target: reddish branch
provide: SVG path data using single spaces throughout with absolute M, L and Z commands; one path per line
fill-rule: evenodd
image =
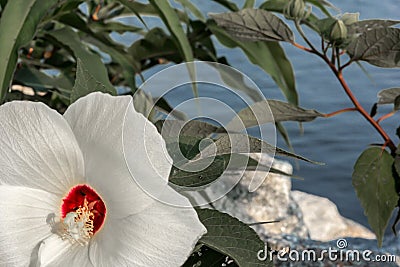
M 294 42 L 292 44 L 296 47 L 304 51 L 315 54 L 322 58 L 329 66 L 333 72 L 343 88 L 346 93 L 354 105 L 355 107 L 351 110 L 356 109 L 376 130 L 382 137 L 385 142 L 384 148 L 387 144 L 393 154 L 397 150 L 395 145 L 389 136 L 385 131 L 379 124 L 379 122 L 387 117 L 384 116 L 377 121 L 375 121 L 370 115 L 361 105 L 357 99 L 352 92 L 350 88 L 346 82 L 342 74 L 343 66 L 336 67 L 334 63 L 324 54 L 321 54 L 318 50 L 308 48 Z M 350 110 L 346 109 L 341 111 L 337 111 L 337 113 L 331 116 Z M 345 66 L 349 65 L 350 62 L 344 65 Z M 328 118 L 330 114 L 327 114 Z

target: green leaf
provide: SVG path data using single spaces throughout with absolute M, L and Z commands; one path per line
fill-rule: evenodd
M 330 17 L 331 15 L 327 9 L 327 7 L 336 9 L 336 7 L 332 4 L 329 2 L 325 0 L 306 0 L 306 2 L 308 2 L 317 7 L 327 16 Z
M 12 80 L 18 58 L 18 50 L 29 42 L 34 37 L 37 27 L 41 20 L 46 14 L 51 7 L 57 3 L 57 0 L 40 1 L 36 0 L 14 0 L 9 2 L 1 12 L 0 27 L 0 102 L 3 101 Z
M 234 119 L 228 124 L 227 128 L 230 129 L 231 125 L 243 124 L 246 128 L 261 125 L 266 123 L 288 121 L 293 121 L 306 122 L 311 121 L 318 117 L 323 117 L 323 114 L 315 110 L 309 110 L 301 108 L 289 103 L 284 102 L 277 100 L 264 100 L 256 103 L 239 111 Z
M 193 55 L 189 41 L 183 29 L 175 11 L 170 5 L 169 1 L 163 0 L 150 0 L 153 6 L 155 6 L 165 24 L 168 28 L 172 35 L 176 40 L 184 59 L 188 62 L 194 61 Z
M 362 60 L 379 67 L 393 68 L 394 67 L 400 67 L 400 29 L 396 28 L 378 28 L 365 32 L 357 38 L 351 42 L 347 48 L 347 52 L 353 61 Z
M 378 104 L 394 104 L 394 110 L 399 110 L 400 108 L 400 88 L 390 88 L 388 89 L 384 89 L 378 92 Z
M 208 137 L 211 134 L 216 132 L 219 127 L 203 121 L 195 120 L 186 121 L 176 120 L 161 120 L 156 123 L 156 126 L 161 130 L 162 128 L 162 135 L 165 137 L 172 137 L 180 135 L 187 136 L 202 138 Z
M 321 165 L 323 164 L 318 162 L 313 161 L 301 156 L 284 150 L 274 146 L 264 141 L 254 137 L 243 134 L 233 133 L 229 133 L 224 135 L 216 140 L 214 143 L 207 146 L 197 155 L 192 159 L 195 160 L 203 159 L 209 157 L 230 154 L 249 153 L 264 153 L 272 155 L 276 154 L 281 156 L 290 157 L 302 160 L 311 163 Z
M 115 90 L 110 90 L 99 81 L 93 76 L 92 76 L 91 72 L 87 70 L 81 60 L 78 57 L 77 64 L 77 70 L 75 84 L 72 90 L 70 98 L 70 102 L 73 103 L 79 98 L 89 94 L 93 92 L 97 92 L 97 91 L 106 93 L 115 94 Z
M 203 244 L 232 258 L 239 266 L 248 267 L 272 266 L 272 262 L 268 260 L 264 261 L 260 261 L 257 256 L 258 251 L 266 249 L 263 242 L 257 235 L 254 230 L 247 225 L 241 222 L 237 219 L 225 213 L 220 212 L 216 210 L 204 209 L 196 209 L 200 220 L 207 229 L 207 233 L 199 241 L 199 243 Z
M 108 73 L 106 68 L 102 62 L 99 56 L 90 52 L 86 46 L 80 40 L 78 34 L 68 27 L 64 27 L 64 28 L 50 32 L 48 34 L 62 45 L 66 47 L 73 52 L 75 58 L 80 60 L 82 64 L 83 69 L 88 71 L 95 81 L 99 82 L 104 86 L 106 91 L 112 94 L 116 94 L 116 90 L 110 82 L 108 78 Z
M 225 7 L 231 11 L 237 11 L 239 10 L 238 6 L 229 0 L 211 0 Z
M 236 70 L 233 69 L 228 67 L 223 67 L 223 68 L 216 66 L 216 68 L 215 68 L 219 73 L 222 80 L 225 84 L 231 88 L 242 92 L 249 96 L 253 101 L 260 101 L 264 99 L 264 97 L 260 91 L 258 90 L 253 86 L 246 83 L 246 80 L 241 73 Z M 214 64 L 209 65 L 214 67 Z
M 225 170 L 228 163 L 224 157 L 215 157 L 212 161 L 208 159 L 198 160 L 200 161 L 190 162 L 185 164 L 179 167 L 183 167 L 186 169 L 182 170 L 174 166 L 172 167 L 170 176 L 169 181 L 176 185 L 180 186 L 189 187 L 199 187 L 207 185 L 211 183 L 217 179 L 222 175 Z M 199 171 L 184 171 L 186 170 L 201 170 Z
M 364 20 L 353 23 L 349 25 L 347 25 L 348 35 L 358 35 L 363 33 L 374 29 L 387 28 L 391 26 L 393 26 L 400 23 L 400 21 L 388 20 L 384 20 L 373 19 L 369 20 Z
M 35 90 L 44 91 L 55 89 L 60 91 L 69 95 L 73 87 L 73 80 L 71 80 L 65 76 L 61 74 L 56 77 L 52 77 L 34 68 L 27 68 L 25 67 L 18 70 L 15 75 L 14 80 L 16 82 L 35 89 Z
M 379 246 L 381 246 L 385 230 L 387 226 L 392 213 L 397 204 L 398 196 L 395 189 L 395 180 L 392 173 L 392 166 L 394 160 L 387 151 L 379 147 L 372 147 L 365 150 L 358 159 L 354 167 L 352 182 L 358 197 L 364 209 L 364 212 L 368 219 L 369 224 L 377 237 Z
M 190 62 L 194 61 L 193 52 L 189 41 L 186 35 L 180 22 L 176 12 L 171 6 L 169 0 L 150 0 L 150 2 L 159 12 L 159 14 L 165 24 L 171 33 L 175 40 L 182 56 L 186 62 Z M 195 81 L 195 70 L 193 64 L 188 64 L 187 67 L 192 80 Z M 198 93 L 196 84 L 194 82 L 192 85 L 193 91 L 195 96 L 198 97 Z
M 222 44 L 230 48 L 240 47 L 252 63 L 257 65 L 272 77 L 272 78 L 280 88 L 289 102 L 296 105 L 298 104 L 298 95 L 296 91 L 294 72 L 292 66 L 280 44 L 275 42 L 242 42 L 228 34 L 222 29 L 216 25 L 214 21 L 208 21 L 208 27 Z
M 189 0 L 175 0 L 175 2 L 179 2 L 183 7 L 187 9 L 196 17 L 200 20 L 204 22 L 206 21 L 206 20 L 202 12 Z
M 256 0 L 246 0 L 246 2 L 244 4 L 242 9 L 249 8 L 254 8 L 254 7 Z
M 294 38 L 293 34 L 289 27 L 279 18 L 270 12 L 260 9 L 244 9 L 240 11 L 236 12 L 216 14 L 211 14 L 210 17 L 214 19 L 218 25 L 224 29 L 230 34 L 236 38 L 243 41 L 280 41 L 293 42 Z

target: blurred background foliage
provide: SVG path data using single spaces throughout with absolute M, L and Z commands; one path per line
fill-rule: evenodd
M 13 1 L 1 0 L 0 5 L 1 22 L 0 27 L 1 48 L 0 56 L 1 98 L 2 102 L 18 99 L 26 99 L 42 101 L 61 112 L 73 101 L 73 90 L 78 58 L 82 61 L 82 68 L 90 73 L 93 78 L 104 85 L 108 91 L 120 94 L 133 94 L 144 79 L 143 72 L 161 64 L 198 60 L 209 61 L 229 64 L 229 59 L 217 55 L 216 42 L 231 48 L 240 47 L 251 62 L 257 65 L 270 75 L 282 91 L 290 103 L 299 104 L 295 86 L 295 81 L 292 67 L 279 43 L 275 42 L 241 42 L 230 36 L 212 20 L 190 1 L 184 0 L 169 1 L 93 0 L 88 1 L 78 0 L 49 1 L 19 0 Z M 228 11 L 236 11 L 244 7 L 253 7 L 255 1 L 244 1 L 240 7 L 233 1 L 214 0 Z M 116 41 L 112 36 L 116 34 L 122 35 L 127 33 L 134 34 L 136 40 L 128 46 Z M 143 18 L 149 16 L 159 19 L 159 26 L 148 26 Z M 123 17 L 135 17 L 137 22 L 133 25 L 124 23 Z M 172 108 L 164 101 L 158 101 L 157 106 L 168 111 Z M 31 87 L 33 91 L 17 86 L 10 87 L 10 84 Z M 268 1 L 261 6 L 266 6 L 276 1 Z

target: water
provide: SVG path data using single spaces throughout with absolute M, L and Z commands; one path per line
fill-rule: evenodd
M 328 198 L 337 204 L 340 212 L 345 216 L 363 224 L 368 225 L 351 183 L 351 176 L 354 164 L 358 156 L 369 144 L 382 142 L 381 138 L 373 128 L 357 113 L 350 112 L 327 119 L 318 119 L 312 122 L 303 124 L 305 134 L 301 134 L 297 123 L 284 123 L 287 128 L 294 148 L 296 152 L 309 158 L 324 162 L 326 166 L 320 166 L 299 162 L 295 174 L 305 178 L 304 181 L 293 180 L 293 188 Z M 295 70 L 297 86 L 302 107 L 316 109 L 321 112 L 327 113 L 353 106 L 350 102 L 335 78 L 328 68 L 321 60 L 288 45 L 284 45 L 288 55 L 292 62 Z M 381 89 L 400 86 L 400 74 L 398 69 L 382 69 L 363 64 L 371 77 L 371 80 L 361 70 L 358 66 L 354 65 L 346 70 L 345 77 L 353 91 L 363 106 L 369 111 L 376 99 L 377 92 Z M 226 55 L 231 65 L 248 75 L 259 86 L 266 97 L 272 99 L 284 99 L 281 93 L 272 80 L 263 71 L 249 63 L 240 49 L 228 49 L 218 45 L 218 55 Z M 351 0 L 345 1 L 333 0 L 332 3 L 341 8 L 342 12 L 361 12 L 361 19 L 374 18 L 399 19 L 400 4 L 398 0 L 369 1 L 363 0 Z M 381 123 L 397 144 L 399 140 L 394 133 L 399 124 L 399 114 Z M 206 12 L 222 12 L 225 10 L 211 1 L 204 5 L 204 0 L 192 1 Z M 379 107 L 380 115 L 390 111 L 392 106 Z M 284 142 L 279 137 L 278 142 L 279 147 L 285 147 Z M 310 39 L 319 45 L 318 38 L 314 36 Z M 120 39 L 127 41 L 130 36 L 124 36 Z M 152 70 L 147 76 L 156 71 Z M 245 1 L 236 1 L 240 4 Z

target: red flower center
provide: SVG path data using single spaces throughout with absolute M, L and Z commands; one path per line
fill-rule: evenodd
M 83 184 L 82 185 L 78 185 L 72 188 L 67 195 L 63 200 L 61 207 L 61 216 L 64 220 L 69 213 L 76 214 L 75 220 L 79 220 L 80 216 L 83 216 L 82 213 L 86 213 L 87 216 L 90 217 L 91 231 L 90 235 L 94 234 L 100 229 L 104 222 L 106 215 L 106 206 L 101 198 L 94 189 L 87 185 Z

